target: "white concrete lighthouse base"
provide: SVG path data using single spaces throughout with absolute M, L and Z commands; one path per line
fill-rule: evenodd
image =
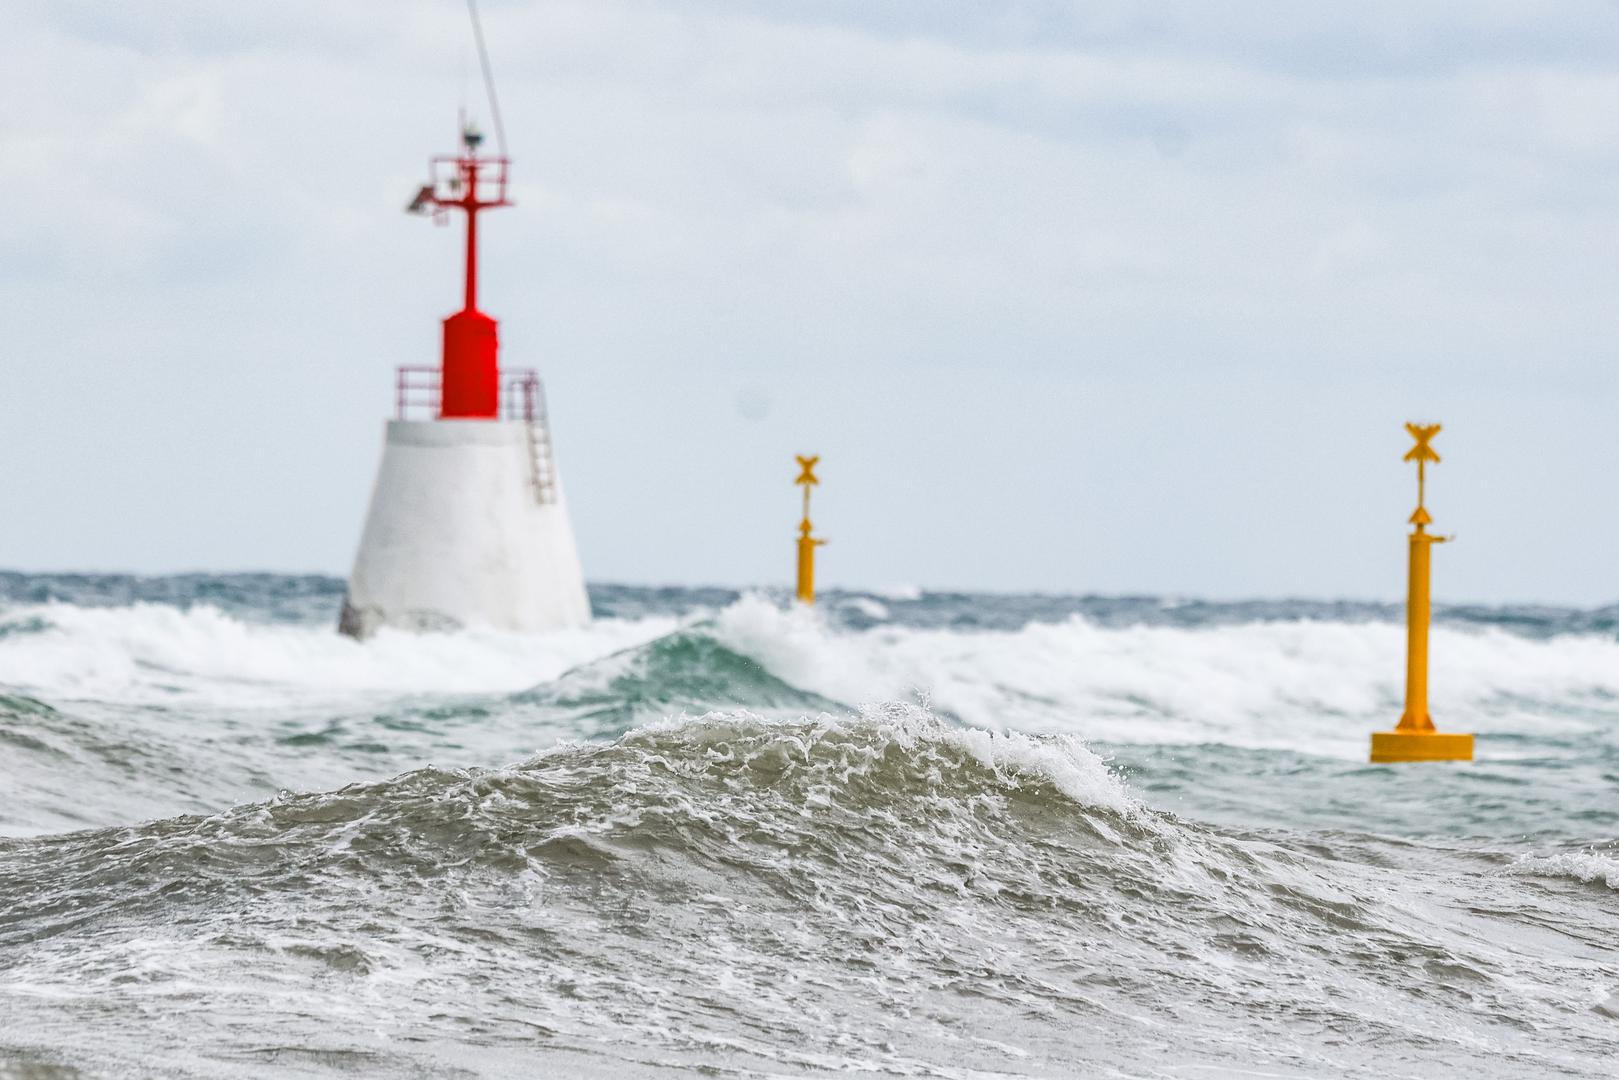
M 384 625 L 424 631 L 479 626 L 518 632 L 540 632 L 588 623 L 590 610 L 570 520 L 553 462 L 536 463 L 531 430 L 524 420 L 395 420 L 387 424 L 385 449 L 339 623 L 342 632 L 362 639 Z M 537 467 L 549 482 L 537 490 L 535 479 Z M 548 459 L 549 443 L 541 432 L 542 452 Z

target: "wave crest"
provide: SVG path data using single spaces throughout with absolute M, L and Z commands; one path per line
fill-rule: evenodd
M 1568 851 L 1544 856 L 1530 855 L 1520 856 L 1509 868 L 1509 872 L 1519 875 L 1528 876 L 1574 879 L 1586 884 L 1601 883 L 1611 889 L 1619 890 L 1619 855 L 1592 849 L 1584 851 Z
M 516 696 L 515 700 L 566 711 L 599 734 L 622 734 L 638 721 L 674 715 L 705 715 L 721 702 L 731 707 L 763 711 L 787 711 L 799 714 L 846 710 L 845 706 L 820 695 L 796 688 L 771 673 L 758 661 L 724 646 L 704 629 L 694 628 L 676 632 L 570 670 L 555 681 Z
M 563 836 L 588 836 L 601 850 L 649 850 L 684 859 L 718 858 L 742 837 L 751 849 L 793 852 L 834 865 L 856 851 L 965 850 L 999 831 L 1005 838 L 1057 824 L 1062 831 L 1112 837 L 1123 820 L 1144 814 L 1103 761 L 1074 740 L 958 730 L 914 706 L 897 704 L 864 710 L 860 716 L 778 721 L 747 714 L 718 714 L 637 729 L 610 744 L 562 745 L 524 763 L 497 770 L 417 770 L 392 779 L 323 793 L 287 795 L 208 817 L 174 817 L 141 826 L 6 842 L 0 852 L 56 850 L 52 857 L 22 860 L 59 885 L 75 866 L 88 880 L 103 881 L 109 874 L 162 891 L 167 881 L 212 881 L 217 888 L 308 888 L 306 873 L 381 880 L 462 865 L 523 866 L 547 874 L 547 844 Z

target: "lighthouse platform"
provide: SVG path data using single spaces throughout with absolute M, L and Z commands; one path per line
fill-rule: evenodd
M 504 369 L 497 418 L 439 419 L 438 368 L 401 368 L 396 391 L 397 418 L 388 422 L 383 455 L 341 615 L 339 630 L 360 639 L 385 626 L 420 631 L 480 626 L 512 632 L 541 632 L 588 623 L 590 609 L 551 438 L 541 384 L 533 372 Z

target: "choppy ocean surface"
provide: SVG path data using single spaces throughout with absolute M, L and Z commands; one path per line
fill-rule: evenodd
M 0 1077 L 924 1076 L 929 1077 L 1606 1077 L 1619 1066 L 1619 610 L 1441 608 L 1434 637 L 1433 708 L 1440 727 L 1479 733 L 1475 765 L 1369 766 L 1368 733 L 1398 719 L 1404 670 L 1401 610 L 1380 605 L 938 594 L 831 594 L 811 613 L 774 596 L 707 590 L 594 587 L 591 628 L 532 639 L 484 632 L 346 640 L 333 633 L 342 585 L 332 579 L 262 575 L 136 578 L 0 574 Z

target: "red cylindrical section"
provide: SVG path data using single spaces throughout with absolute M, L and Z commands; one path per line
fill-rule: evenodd
M 476 310 L 463 310 L 444 320 L 440 418 L 465 418 L 496 419 L 499 411 L 498 339 L 496 320 Z

